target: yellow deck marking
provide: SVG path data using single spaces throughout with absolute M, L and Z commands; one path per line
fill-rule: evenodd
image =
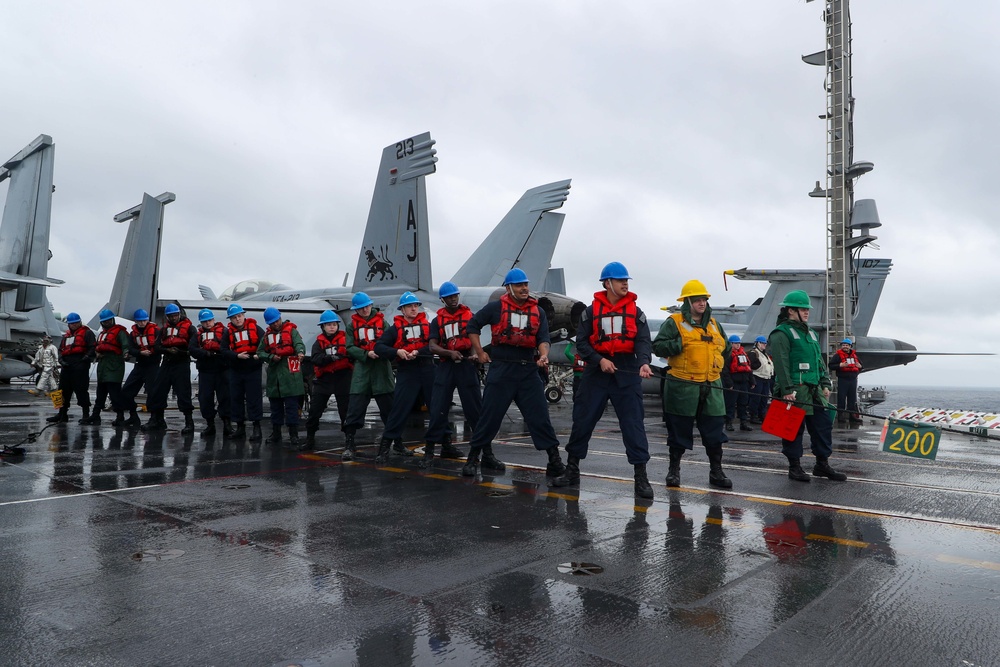
M 869 543 L 830 536 L 817 534 L 807 534 L 804 539 L 830 542 L 843 545 L 861 548 L 865 548 L 869 546 Z
M 942 554 L 937 556 L 937 560 L 941 562 L 970 566 L 984 569 L 988 569 L 996 571 L 1000 571 L 1000 563 L 996 563 L 988 561 L 977 560 L 969 559 L 951 555 Z
M 515 486 L 511 485 L 502 484 L 493 482 L 482 482 L 480 485 L 485 487 L 492 488 L 512 490 L 516 488 Z
M 435 474 L 426 474 L 422 476 L 435 479 L 448 480 L 452 480 L 459 479 L 459 477 L 450 475 L 439 474 L 433 473 Z
M 788 506 L 793 504 L 792 502 L 776 500 L 774 499 L 764 498 L 752 496 L 747 496 L 747 500 L 750 501 L 766 503 L 778 505 L 783 506 Z

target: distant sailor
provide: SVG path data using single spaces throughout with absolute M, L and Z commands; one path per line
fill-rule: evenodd
M 741 431 L 752 431 L 753 427 L 749 423 L 749 401 L 753 378 L 752 367 L 749 355 L 742 345 L 740 337 L 735 334 L 728 338 L 731 348 L 728 357 L 728 362 L 724 367 L 722 376 L 725 389 L 726 417 L 725 427 L 727 431 L 734 431 L 733 420 L 738 417 Z
M 60 388 L 63 398 L 63 405 L 57 414 L 47 418 L 48 422 L 61 423 L 68 422 L 68 407 L 72 394 L 76 395 L 78 405 L 82 408 L 84 418 L 88 417 L 91 403 L 89 395 L 90 367 L 95 358 L 96 339 L 94 333 L 83 324 L 79 314 L 72 312 L 65 317 L 69 328 L 60 341 Z
M 116 427 L 124 426 L 124 406 L 121 394 L 122 383 L 125 373 L 125 356 L 130 344 L 128 332 L 124 326 L 116 323 L 115 313 L 109 309 L 103 309 L 99 314 L 101 329 L 96 339 L 97 375 L 96 400 L 90 418 L 83 420 L 79 423 L 97 425 L 101 423 L 100 413 L 105 407 L 106 400 L 110 398 L 111 409 L 116 412 L 116 418 L 111 424 Z
M 195 359 L 198 372 L 198 392 L 199 410 L 206 423 L 206 427 L 200 434 L 206 438 L 216 435 L 215 418 L 217 413 L 221 419 L 223 427 L 223 437 L 229 437 L 231 426 L 230 416 L 231 410 L 229 362 L 226 356 L 226 327 L 216 320 L 213 312 L 206 308 L 199 311 L 199 325 L 195 334 L 191 338 L 189 347 L 191 355 Z
M 702 282 L 690 279 L 682 288 L 678 301 L 682 302 L 681 311 L 673 314 L 664 321 L 652 345 L 654 354 L 667 358 L 669 367 L 665 379 L 663 394 L 664 415 L 668 431 L 669 467 L 666 482 L 667 487 L 680 487 L 680 462 L 685 452 L 693 449 L 693 429 L 697 426 L 710 463 L 709 484 L 722 488 L 732 488 L 732 482 L 725 474 L 722 467 L 723 446 L 728 440 L 723 430 L 725 419 L 725 404 L 721 380 L 725 356 L 730 350 L 723 328 L 713 317 L 708 300 L 711 296 Z
M 750 422 L 759 424 L 763 422 L 769 402 L 774 372 L 774 365 L 767 351 L 767 338 L 761 335 L 756 337 L 754 347 L 749 351 L 749 355 L 754 381 L 749 406 Z
M 331 309 L 322 313 L 319 319 L 320 333 L 313 344 L 311 358 L 314 375 L 309 412 L 306 425 L 307 435 L 304 449 L 312 449 L 315 445 L 315 435 L 318 430 L 320 418 L 325 411 L 331 397 L 335 397 L 342 431 L 346 431 L 346 425 L 353 365 L 347 354 L 347 340 L 340 316 Z
M 257 354 L 259 344 L 266 334 L 254 319 L 247 317 L 243 308 L 238 304 L 233 303 L 227 308 L 229 324 L 226 330 L 226 343 L 224 353 L 230 364 L 230 418 L 234 423 L 230 437 L 243 438 L 247 436 L 245 423 L 246 419 L 252 422 L 252 430 L 248 440 L 252 442 L 261 442 L 262 436 L 260 422 L 263 415 L 263 384 L 262 363 Z
M 492 443 L 512 402 L 518 406 L 536 449 L 547 453 L 546 476 L 557 477 L 566 472 L 559 451 L 559 443 L 550 419 L 542 381 L 538 371 L 547 368 L 550 337 L 547 317 L 535 298 L 530 296 L 528 277 L 522 269 L 515 268 L 508 271 L 503 282 L 506 292 L 498 301 L 490 302 L 476 313 L 467 326 L 474 352 L 481 363 L 490 363 L 483 395 L 483 410 L 470 443 L 470 451 L 461 475 L 475 477 L 479 463 L 485 470 L 504 471 L 505 465 L 496 458 L 492 450 Z M 491 350 L 488 354 L 482 347 L 480 336 L 482 329 L 488 327 L 491 331 Z
M 440 286 L 438 294 L 444 305 L 437 313 L 430 327 L 430 351 L 440 359 L 435 368 L 433 398 L 429 407 L 430 419 L 425 438 L 425 454 L 423 464 L 427 466 L 433 458 L 436 445 L 441 444 L 441 457 L 452 458 L 462 458 L 464 453 L 452 444 L 448 422 L 448 415 L 454 394 L 457 388 L 469 434 L 475 431 L 482 409 L 482 397 L 477 360 L 472 352 L 472 343 L 467 330 L 468 324 L 473 315 L 468 306 L 462 304 L 459 288 L 452 282 L 446 281 Z
M 355 432 L 364 426 L 365 415 L 372 398 L 376 403 L 384 426 L 387 422 L 393 403 L 394 379 L 391 362 L 381 358 L 375 351 L 375 343 L 383 334 L 385 327 L 384 316 L 373 304 L 372 300 L 365 292 L 358 292 L 351 297 L 353 312 L 350 325 L 345 332 L 348 355 L 354 363 L 347 420 L 345 427 L 345 450 L 341 459 L 349 461 L 355 457 Z
M 166 430 L 167 426 L 164 415 L 171 389 L 175 395 L 178 409 L 184 416 L 185 424 L 181 431 L 184 436 L 194 434 L 193 410 L 189 346 L 191 337 L 194 333 L 191 320 L 184 316 L 176 303 L 168 303 L 164 310 L 166 320 L 160 329 L 156 344 L 156 350 L 162 354 L 162 359 L 148 403 L 151 416 L 143 428 L 147 431 Z
M 833 469 L 828 462 L 832 449 L 832 422 L 828 400 L 832 386 L 821 351 L 819 337 L 808 325 L 811 301 L 807 293 L 801 290 L 793 290 L 788 293 L 780 304 L 781 308 L 775 329 L 771 332 L 768 342 L 775 367 L 774 397 L 794 403 L 806 411 L 805 419 L 794 439 L 782 441 L 782 451 L 789 463 L 789 479 L 808 483 L 811 477 L 803 471 L 800 462 L 803 451 L 803 431 L 808 428 L 812 452 L 816 458 L 813 475 L 826 477 L 835 481 L 846 481 L 846 475 Z
M 134 323 L 130 331 L 129 358 L 134 364 L 122 387 L 121 396 L 123 408 L 129 410 L 131 416 L 123 424 L 130 429 L 140 427 L 141 423 L 135 398 L 144 387 L 148 398 L 152 391 L 162 355 L 155 348 L 159 327 L 149 320 L 149 313 L 144 309 L 138 309 L 132 314 Z
M 859 424 L 864 423 L 859 414 L 857 402 L 858 377 L 862 367 L 850 338 L 846 338 L 841 341 L 840 348 L 830 358 L 830 369 L 837 373 L 837 395 L 838 421 L 849 419 L 851 424 Z
M 577 353 L 586 363 L 579 385 L 579 392 L 574 394 L 572 431 L 566 449 L 568 457 L 565 473 L 553 482 L 554 486 L 578 485 L 580 478 L 580 461 L 586 458 L 591 437 L 610 400 L 616 412 L 628 461 L 634 467 L 635 495 L 642 498 L 653 498 L 654 494 L 647 476 L 646 465 L 649 460 L 648 443 L 644 426 L 644 413 L 641 380 L 652 377 L 650 333 L 645 314 L 636 306 L 636 294 L 629 291 L 629 274 L 623 263 L 611 262 L 604 267 L 599 278 L 605 289 L 594 294 L 594 302 L 583 312 L 576 335 Z
M 278 308 L 270 307 L 264 310 L 264 319 L 268 327 L 264 337 L 258 345 L 257 355 L 267 366 L 266 392 L 269 399 L 272 431 L 266 442 L 275 446 L 282 442 L 281 426 L 287 425 L 290 446 L 297 448 L 300 444 L 298 437 L 299 411 L 305 388 L 300 361 L 306 356 L 304 343 L 294 323 L 283 319 Z
M 34 390 L 28 392 L 35 395 L 47 395 L 59 387 L 55 375 L 59 362 L 58 348 L 54 345 L 50 336 L 46 334 L 41 338 L 39 347 L 32 360 L 32 364 L 39 372 L 39 377 Z

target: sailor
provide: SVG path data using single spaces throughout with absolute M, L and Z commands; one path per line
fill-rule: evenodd
M 39 347 L 32 360 L 32 364 L 39 372 L 39 377 L 34 389 L 28 391 L 31 395 L 47 395 L 59 387 L 55 376 L 59 361 L 58 349 L 53 345 L 51 336 L 44 334 L 41 339 Z
M 375 461 L 379 463 L 385 463 L 391 446 L 394 453 L 405 456 L 413 456 L 412 452 L 402 445 L 402 431 L 408 416 L 416 405 L 421 392 L 428 405 L 433 405 L 434 372 L 433 357 L 429 347 L 430 324 L 419 300 L 412 292 L 406 291 L 400 297 L 398 308 L 401 312 L 395 316 L 392 325 L 386 327 L 381 337 L 376 341 L 375 352 L 383 359 L 396 361 L 397 367 L 392 409 L 387 419 Z
M 546 313 L 529 293 L 529 279 L 523 270 L 515 268 L 507 272 L 503 282 L 506 292 L 498 301 L 492 301 L 477 312 L 467 326 L 474 352 L 481 363 L 490 363 L 483 395 L 483 410 L 470 443 L 470 452 L 462 476 L 475 476 L 480 462 L 483 468 L 502 472 L 506 466 L 493 455 L 492 443 L 512 402 L 517 404 L 536 448 L 548 454 L 547 477 L 558 477 L 566 471 L 559 452 L 559 442 L 552 427 L 539 370 L 547 368 L 550 337 Z M 488 354 L 481 345 L 480 333 L 485 326 L 491 328 L 491 349 Z
M 144 386 L 147 397 L 151 394 L 162 356 L 155 348 L 155 343 L 158 336 L 159 327 L 149 320 L 149 313 L 144 309 L 138 309 L 132 314 L 134 323 L 129 334 L 129 352 L 128 357 L 134 364 L 122 387 L 121 398 L 123 409 L 129 409 L 130 418 L 122 424 L 129 428 L 137 428 L 141 426 L 141 421 L 138 415 L 135 399 Z
M 680 487 L 680 463 L 685 451 L 693 449 L 693 428 L 697 426 L 710 463 L 709 484 L 721 488 L 732 488 L 732 482 L 722 470 L 723 444 L 728 441 L 723 429 L 725 421 L 725 404 L 721 380 L 721 375 L 729 347 L 723 328 L 713 317 L 708 300 L 711 296 L 702 281 L 690 280 L 683 285 L 678 301 L 682 302 L 681 310 L 665 320 L 652 344 L 654 354 L 667 358 L 669 367 L 665 378 L 663 396 L 664 416 L 668 432 L 669 466 L 665 484 L 669 487 Z
M 166 321 L 160 329 L 156 343 L 156 350 L 162 354 L 162 360 L 148 402 L 151 417 L 143 427 L 144 431 L 166 430 L 167 426 L 164 415 L 169 395 L 173 390 L 179 411 L 184 415 L 185 423 L 181 430 L 182 435 L 190 435 L 194 433 L 193 410 L 189 345 L 191 337 L 194 333 L 191 320 L 184 316 L 176 303 L 168 303 L 164 310 Z
M 789 461 L 789 479 L 808 483 L 811 477 L 803 471 L 800 461 L 803 451 L 803 431 L 808 428 L 812 452 L 817 459 L 812 474 L 836 481 L 846 481 L 846 475 L 833 469 L 828 462 L 832 449 L 832 420 L 828 410 L 828 399 L 832 385 L 829 378 L 817 334 L 808 326 L 811 302 L 807 293 L 801 290 L 789 291 L 780 304 L 781 308 L 775 328 L 771 333 L 768 342 L 775 367 L 775 385 L 772 395 L 787 402 L 793 402 L 807 412 L 794 440 L 782 440 L 782 451 Z
M 553 481 L 554 486 L 579 486 L 581 460 L 586 458 L 590 439 L 610 400 L 616 412 L 628 461 L 634 467 L 635 495 L 642 498 L 653 498 L 654 494 L 647 476 L 646 465 L 649 460 L 648 443 L 644 426 L 644 413 L 641 380 L 652 377 L 650 333 L 645 314 L 636 306 L 636 294 L 629 291 L 629 273 L 621 262 L 611 262 L 605 266 L 600 275 L 600 280 L 605 289 L 594 294 L 594 301 L 582 314 L 576 335 L 577 353 L 586 363 L 578 394 L 574 394 L 572 431 L 566 447 L 568 457 L 565 473 Z
M 767 338 L 761 335 L 756 337 L 754 347 L 749 351 L 749 355 L 754 382 L 752 389 L 749 406 L 750 422 L 759 424 L 763 422 L 767 410 L 771 389 L 774 371 L 774 365 L 767 351 Z
M 270 307 L 264 310 L 264 320 L 268 326 L 265 335 L 258 345 L 257 355 L 267 366 L 266 392 L 269 399 L 272 431 L 266 441 L 270 445 L 279 445 L 282 441 L 281 426 L 287 424 L 290 445 L 296 448 L 300 445 L 298 437 L 299 410 L 305 387 L 300 361 L 306 356 L 304 343 L 294 323 L 282 319 L 278 308 Z
M 101 329 L 96 339 L 97 375 L 96 397 L 91 417 L 79 420 L 81 424 L 97 425 L 101 423 L 100 413 L 105 407 L 106 400 L 110 397 L 111 408 L 116 412 L 116 419 L 111 422 L 114 427 L 124 426 L 124 406 L 121 394 L 122 382 L 125 375 L 125 355 L 129 348 L 130 342 L 128 331 L 121 325 L 116 323 L 115 313 L 109 309 L 103 309 L 99 314 Z
M 260 422 L 263 415 L 263 388 L 262 363 L 257 354 L 258 347 L 265 334 L 263 329 L 252 318 L 248 318 L 243 308 L 238 304 L 233 303 L 227 309 L 227 317 L 229 321 L 223 352 L 230 365 L 230 418 L 235 423 L 230 434 L 233 439 L 246 437 L 245 420 L 249 419 L 252 423 L 252 430 L 248 440 L 252 442 L 260 442 L 262 438 Z
M 726 417 L 725 426 L 726 431 L 734 431 L 733 421 L 736 416 L 740 419 L 740 431 L 752 431 L 753 427 L 749 423 L 749 402 L 753 379 L 752 367 L 748 353 L 743 347 L 739 335 L 732 335 L 728 339 L 731 347 L 727 364 L 723 367 L 722 379 L 725 390 Z
M 90 367 L 95 358 L 96 339 L 93 332 L 83 324 L 79 314 L 71 311 L 66 318 L 68 329 L 61 339 L 59 349 L 61 369 L 59 387 L 63 396 L 63 405 L 57 414 L 47 418 L 46 422 L 59 423 L 68 422 L 68 407 L 72 393 L 76 395 L 78 405 L 82 408 L 84 417 L 88 417 L 91 403 L 89 397 Z
M 225 354 L 226 337 L 226 327 L 220 322 L 216 321 L 214 313 L 206 308 L 199 311 L 199 326 L 190 341 L 189 350 L 195 361 L 198 374 L 198 392 L 199 410 L 206 423 L 206 428 L 200 433 L 204 438 L 216 435 L 215 418 L 217 412 L 222 421 L 224 438 L 228 438 L 231 428 L 230 414 L 231 410 L 229 364 Z
M 860 418 L 857 400 L 858 375 L 862 367 L 853 346 L 851 338 L 846 338 L 841 341 L 840 348 L 830 358 L 830 369 L 837 373 L 837 395 L 838 421 L 843 421 L 849 417 L 850 424 L 860 424 L 864 421 Z
M 383 335 L 385 326 L 383 313 L 374 307 L 372 299 L 364 291 L 353 294 L 351 324 L 345 331 L 347 352 L 354 364 L 350 393 L 347 421 L 344 428 L 346 447 L 341 460 L 352 460 L 355 455 L 355 434 L 364 424 L 365 415 L 372 398 L 376 402 L 383 425 L 387 424 L 388 417 L 393 405 L 393 395 L 395 383 L 391 362 L 380 358 L 375 351 L 375 343 Z
M 319 318 L 320 333 L 313 344 L 311 357 L 314 375 L 309 412 L 306 425 L 307 435 L 304 449 L 312 449 L 315 445 L 315 435 L 319 426 L 319 419 L 326 410 L 331 396 L 335 397 L 341 425 L 341 431 L 345 430 L 349 400 L 353 365 L 347 355 L 346 335 L 342 328 L 342 321 L 338 314 L 331 310 L 325 310 Z
M 462 458 L 465 454 L 452 444 L 449 432 L 448 415 L 454 393 L 458 391 L 469 433 L 474 432 L 482 409 L 482 396 L 477 361 L 472 352 L 472 343 L 468 335 L 467 326 L 473 315 L 468 306 L 462 304 L 459 288 L 453 282 L 447 281 L 440 286 L 438 294 L 445 307 L 438 310 L 435 318 L 430 327 L 430 351 L 440 359 L 434 370 L 433 398 L 429 407 L 430 419 L 425 438 L 425 453 L 423 465 L 428 465 L 433 458 L 436 445 L 441 444 L 441 458 Z

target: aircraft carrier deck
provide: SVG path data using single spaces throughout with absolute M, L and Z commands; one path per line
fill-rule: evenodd
M 682 489 L 666 490 L 666 436 L 655 399 L 646 404 L 655 500 L 637 502 L 611 408 L 595 433 L 579 490 L 547 488 L 543 454 L 534 450 L 514 409 L 494 448 L 509 470 L 475 479 L 460 477 L 461 461 L 438 461 L 427 471 L 405 457 L 376 468 L 368 446 L 359 461 L 341 464 L 337 424 L 325 421 L 319 440 L 334 449 L 307 453 L 180 434 L 181 415 L 168 411 L 169 432 L 155 436 L 76 424 L 80 409 L 71 408 L 72 423 L 44 428 L 52 405 L 17 388 L 0 389 L 1 445 L 16 445 L 38 431 L 23 458 L 4 458 L 0 468 L 0 665 L 761 665 L 1000 665 L 1000 442 L 945 435 L 936 462 L 880 452 L 878 423 L 836 432 L 833 463 L 851 477 L 846 483 L 789 481 L 776 439 L 758 432 L 734 433 L 723 463 L 735 487 L 729 492 L 709 488 L 707 458 L 698 447 L 682 464 Z M 566 400 L 550 409 L 562 442 L 568 437 L 572 405 Z M 371 443 L 378 428 L 360 431 L 358 443 Z M 421 430 L 409 428 L 406 443 L 419 446 Z

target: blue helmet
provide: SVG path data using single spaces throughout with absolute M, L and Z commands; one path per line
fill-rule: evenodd
M 281 313 L 277 308 L 269 307 L 264 311 L 263 315 L 265 322 L 269 325 L 281 319 Z
M 98 318 L 101 323 L 108 320 L 112 320 L 115 318 L 115 314 L 112 310 L 108 309 L 104 309 L 99 312 Z
M 339 323 L 342 321 L 338 314 L 331 310 L 325 310 L 321 315 L 319 319 L 319 326 L 327 323 Z
M 178 305 L 174 303 L 170 303 L 165 307 L 164 312 L 165 315 L 169 315 L 176 314 L 180 313 L 180 309 Z
M 528 283 L 530 282 L 527 276 L 523 270 L 519 268 L 513 268 L 506 273 L 503 283 L 503 287 L 512 284 Z
M 149 316 L 148 312 L 144 309 L 139 308 L 135 311 L 133 315 L 133 321 L 149 321 Z
M 233 303 L 227 309 L 227 317 L 232 317 L 236 315 L 245 313 L 244 309 L 238 304 Z
M 372 300 L 365 292 L 357 292 L 352 298 L 351 305 L 352 309 L 360 309 L 373 304 Z
M 409 291 L 405 291 L 400 297 L 398 309 L 400 309 L 404 306 L 413 304 L 420 305 L 422 304 L 416 295 Z
M 209 321 L 215 319 L 213 312 L 209 309 L 206 308 L 199 311 L 199 322 L 204 322 Z
M 82 322 L 81 318 L 79 314 L 74 312 L 70 312 L 66 318 L 66 322 L 69 324 Z
M 740 337 L 739 336 L 734 334 L 729 336 L 728 341 L 731 343 L 740 343 L 741 341 Z
M 602 282 L 608 279 L 631 279 L 631 278 L 627 270 L 623 264 L 619 262 L 609 262 L 603 269 L 600 276 L 600 281 Z
M 459 287 L 450 281 L 446 281 L 440 286 L 439 291 L 439 298 L 443 299 L 446 297 L 455 295 L 460 293 Z
M 853 343 L 851 339 L 850 338 L 846 338 L 841 341 L 841 344 L 853 345 Z
M 762 335 L 760 335 L 756 337 L 755 342 L 758 343 L 767 343 L 767 338 Z

